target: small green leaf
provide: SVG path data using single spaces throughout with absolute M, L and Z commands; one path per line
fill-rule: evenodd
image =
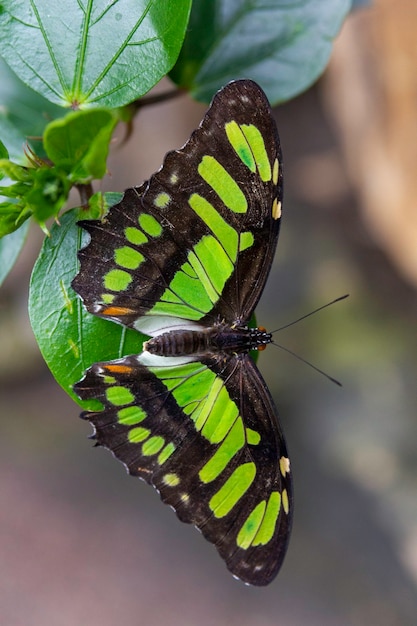
M 0 239 L 0 285 L 1 285 L 14 264 L 23 246 L 28 230 L 29 222 L 26 222 L 20 229 Z M 1 231 L 1 215 L 0 217 L 0 233 Z
M 44 134 L 44 145 L 47 155 L 52 162 L 69 173 L 73 182 L 82 183 L 88 182 L 95 178 L 102 178 L 106 172 L 106 164 L 111 136 L 118 119 L 112 111 L 104 110 L 90 110 L 73 112 L 50 123 L 46 128 Z
M 3 177 L 7 177 L 14 181 L 23 182 L 29 182 L 31 177 L 29 169 L 13 162 L 6 158 L 0 160 L 0 172 Z
M 7 149 L 5 145 L 4 145 L 2 141 L 0 141 L 0 159 L 7 159 L 9 158 L 9 154 Z
M 118 203 L 123 198 L 123 193 L 117 192 L 108 192 L 104 193 L 100 192 L 96 192 L 89 200 L 89 208 L 80 215 L 80 218 L 85 219 L 102 219 L 107 213 L 111 206 Z
M 127 104 L 145 93 L 159 81 L 172 67 L 178 55 L 185 33 L 192 0 L 113 0 L 109 2 L 99 0 L 83 2 L 76 0 L 34 0 L 25 3 L 20 0 L 8 0 L 2 7 L 0 14 L 0 53 L 21 80 L 47 99 L 60 105 L 75 108 L 85 105 L 108 106 L 113 108 Z
M 9 235 L 15 231 L 30 217 L 31 213 L 23 208 L 20 204 L 9 202 L 0 202 L 0 241 L 3 236 Z
M 97 318 L 87 312 L 71 287 L 71 282 L 78 270 L 77 252 L 82 242 L 84 246 L 89 236 L 76 225 L 77 220 L 84 217 L 85 213 L 78 208 L 64 213 L 60 225 L 56 224 L 51 228 L 51 234 L 45 240 L 31 277 L 29 300 L 29 314 L 34 334 L 44 358 L 56 380 L 75 401 L 80 403 L 79 399 L 72 391 L 72 385 L 81 378 L 85 369 L 95 362 L 114 359 L 129 354 L 140 353 L 143 339 L 143 335 L 132 330 L 128 330 L 112 322 Z M 84 408 L 94 409 L 92 402 L 83 404 Z
M 48 218 L 57 216 L 67 200 L 71 184 L 65 172 L 58 168 L 47 165 L 26 168 L 4 159 L 0 161 L 0 172 L 16 182 L 8 186 L 0 186 L 0 193 L 4 196 L 18 200 L 15 204 L 7 202 L 0 204 L 0 236 L 7 234 L 15 230 L 32 214 L 46 234 L 48 233 L 45 223 Z
M 236 0 L 194 0 L 189 27 L 180 56 L 169 76 L 179 85 L 188 89 L 197 100 L 209 102 L 215 92 L 232 79 L 250 78 L 258 82 L 265 90 L 272 103 L 287 100 L 304 90 L 314 82 L 325 68 L 332 49 L 332 41 L 339 31 L 342 23 L 351 6 L 351 0 L 303 0 L 293 3 L 281 0 L 255 0 L 243 3 Z
M 23 198 L 28 207 L 32 210 L 33 216 L 44 229 L 46 220 L 57 216 L 67 200 L 71 186 L 69 181 L 64 172 L 58 168 L 54 167 L 40 167 L 31 169 L 32 177 L 32 184 Z

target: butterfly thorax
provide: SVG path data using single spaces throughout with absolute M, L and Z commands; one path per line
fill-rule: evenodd
M 147 341 L 144 345 L 144 350 L 159 356 L 181 356 L 223 352 L 230 353 L 240 353 L 261 348 L 272 342 L 272 335 L 261 328 L 250 328 L 246 326 L 230 326 L 219 324 L 214 326 L 198 330 L 174 330 L 162 333 Z

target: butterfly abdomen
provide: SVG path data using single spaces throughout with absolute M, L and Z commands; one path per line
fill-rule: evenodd
M 201 331 L 181 330 L 169 331 L 156 336 L 146 342 L 143 347 L 147 352 L 160 356 L 182 356 L 194 354 L 202 354 L 209 351 L 210 339 L 209 332 L 212 329 L 206 329 Z
M 219 325 L 200 330 L 176 330 L 163 333 L 152 338 L 144 344 L 144 350 L 159 356 L 176 356 L 197 355 L 222 352 L 231 353 L 249 352 L 249 351 L 266 345 L 272 341 L 271 334 L 258 328 L 236 327 Z

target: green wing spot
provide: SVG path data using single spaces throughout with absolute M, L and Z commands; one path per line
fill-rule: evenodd
M 123 246 L 125 247 L 115 249 L 115 262 L 120 266 L 133 270 L 137 269 L 144 259 L 144 256 L 139 252 L 128 246 Z
M 226 251 L 233 263 L 237 257 L 238 235 L 234 228 L 229 225 L 222 217 L 210 202 L 195 192 L 189 199 L 188 203 L 193 210 L 210 229 Z
M 253 174 L 256 170 L 256 164 L 250 147 L 240 127 L 235 120 L 225 124 L 225 128 L 228 139 L 240 159 L 248 168 Z
M 170 287 L 165 290 L 160 299 L 148 313 L 149 315 L 165 313 L 164 314 L 198 320 L 207 312 L 212 308 L 212 303 L 202 283 L 185 272 L 181 268 L 174 276 L 170 284 Z M 181 296 L 184 298 L 182 301 Z
M 104 287 L 109 290 L 118 292 L 119 291 L 124 291 L 129 285 L 132 280 L 132 276 L 127 271 L 117 269 L 113 269 L 108 272 L 104 277 Z
M 234 266 L 221 245 L 212 235 L 206 235 L 198 242 L 194 248 L 195 255 L 198 259 L 199 263 L 192 262 L 195 260 L 191 252 L 189 256 L 189 261 L 206 289 L 208 294 L 211 298 L 213 303 L 217 302 L 219 295 L 222 291 L 227 280 L 233 272 Z
M 193 402 L 191 402 L 189 403 L 183 407 L 183 411 L 188 415 L 192 415 L 197 408 L 198 410 L 199 402 L 197 401 Z
M 174 487 L 179 485 L 180 481 L 180 479 L 178 475 L 174 473 L 168 473 L 163 476 L 163 482 L 166 486 L 170 486 Z
M 209 368 L 203 367 L 198 363 L 191 363 L 180 367 L 166 369 L 161 373 L 157 368 L 151 369 L 164 383 L 172 392 L 174 398 L 180 407 L 184 409 L 194 422 L 197 430 L 212 444 L 222 442 L 208 462 L 202 468 L 199 475 L 202 482 L 209 482 L 219 475 L 236 453 L 245 444 L 245 435 L 242 421 L 238 414 L 238 409 L 236 405 L 231 399 L 223 381 L 212 372 Z
M 154 204 L 157 208 L 162 209 L 166 208 L 169 205 L 171 198 L 169 194 L 165 192 L 160 192 L 154 199 Z
M 180 373 L 178 368 L 169 372 L 164 372 L 163 380 L 168 389 L 172 390 L 173 395 L 178 404 L 191 418 L 195 422 L 195 427 L 210 443 L 215 444 L 223 441 L 225 437 L 232 427 L 238 415 L 238 409 L 236 405 L 231 399 L 222 379 L 216 376 L 209 368 L 203 367 L 198 362 L 182 366 Z M 170 377 L 172 371 L 172 378 Z
M 164 293 L 162 294 L 161 299 L 162 302 L 167 302 L 171 304 L 175 303 L 179 304 L 184 305 L 184 301 L 179 297 L 170 289 L 166 289 Z
M 243 132 L 248 142 L 254 156 L 261 180 L 264 182 L 270 181 L 272 176 L 271 170 L 271 166 L 266 149 L 264 140 L 261 133 L 258 128 L 251 124 L 241 126 Z
M 105 293 L 100 295 L 101 301 L 105 304 L 110 304 L 114 301 L 115 297 L 115 295 L 113 294 Z
M 111 387 L 107 388 L 105 392 L 108 401 L 115 406 L 120 406 L 129 404 L 133 403 L 135 399 L 133 394 L 125 387 L 116 385 Z
M 117 414 L 119 423 L 129 426 L 137 424 L 144 420 L 147 416 L 143 409 L 138 406 L 131 406 L 120 409 Z
M 237 536 L 236 542 L 239 547 L 243 549 L 247 549 L 251 546 L 254 539 L 263 520 L 266 506 L 266 501 L 261 501 L 252 511 L 242 526 Z
M 206 261 L 212 262 L 214 260 L 209 258 L 209 250 L 200 245 L 204 239 L 208 239 L 212 236 L 205 236 L 194 248 L 189 254 L 188 257 L 190 263 L 197 275 L 199 283 L 209 299 L 210 303 L 208 310 L 211 308 L 212 304 L 218 300 L 219 295 L 214 288 L 206 269 L 199 257 L 194 253 L 197 252 Z
M 175 388 L 173 391 L 173 395 L 178 404 L 183 408 L 191 403 L 194 404 L 206 399 L 208 391 L 216 379 L 216 375 L 211 370 L 197 362 L 198 363 L 191 363 L 163 372 L 163 380 L 168 389 L 172 389 L 175 384 Z
M 200 175 L 217 194 L 223 202 L 227 208 L 236 213 L 246 213 L 248 207 L 246 197 L 236 182 L 219 162 L 212 156 L 205 155 L 197 168 Z
M 261 439 L 260 434 L 256 431 L 252 429 L 248 428 L 246 428 L 246 436 L 248 444 L 253 445 L 258 445 Z
M 140 443 L 144 441 L 149 437 L 151 433 L 149 429 L 141 427 L 133 427 L 128 433 L 128 439 L 130 443 L 134 443 L 135 444 Z
M 189 253 L 187 260 L 175 274 L 169 286 L 162 295 L 160 301 L 155 304 L 148 314 L 153 315 L 164 313 L 170 315 L 197 320 L 204 316 L 218 300 L 225 284 L 235 268 L 233 264 L 218 240 L 211 235 L 206 235 L 199 241 Z M 190 268 L 193 275 L 190 275 Z
M 158 453 L 165 445 L 165 441 L 163 437 L 159 436 L 153 436 L 144 443 L 142 447 L 142 453 L 146 456 L 150 456 Z
M 238 451 L 244 446 L 245 442 L 243 423 L 241 419 L 238 419 L 230 431 L 211 458 L 202 468 L 199 473 L 199 476 L 202 482 L 207 483 L 211 482 L 219 476 Z
M 153 237 L 158 237 L 162 232 L 162 227 L 158 221 L 151 215 L 143 213 L 139 215 L 139 223 L 144 232 Z
M 137 228 L 133 227 L 127 227 L 124 232 L 126 238 L 129 242 L 138 246 L 148 242 L 148 237 L 142 231 Z
M 213 444 L 221 443 L 233 425 L 238 415 L 238 409 L 236 405 L 231 399 L 221 379 L 216 380 L 220 380 L 222 387 L 213 407 L 207 418 L 201 434 Z
M 194 279 L 198 279 L 197 275 L 195 271 L 192 267 L 188 262 L 187 262 L 182 265 L 181 269 L 185 274 Z
M 162 367 L 158 366 L 149 368 L 159 379 L 163 380 L 168 389 L 172 389 L 177 386 L 173 393 L 174 396 L 181 405 L 181 399 L 186 403 L 189 399 L 194 399 L 196 395 L 206 395 L 207 389 L 207 384 L 210 384 L 216 377 L 215 373 L 210 370 L 204 365 L 198 362 L 192 362 L 183 365 L 170 367 Z M 175 396 L 178 389 L 189 389 L 184 398 L 182 392 L 180 397 Z
M 214 495 L 209 502 L 209 507 L 213 512 L 215 517 L 220 518 L 224 517 L 232 510 L 235 505 L 246 492 L 254 480 L 256 473 L 256 466 L 252 461 L 241 465 L 237 467 L 225 483 Z
M 262 545 L 266 545 L 273 537 L 281 505 L 281 496 L 279 492 L 272 492 L 269 498 L 264 517 L 260 526 L 253 540 L 252 544 L 253 546 Z
M 116 379 L 112 376 L 105 375 L 104 377 L 103 375 L 103 380 L 104 384 L 108 385 L 112 385 L 112 384 L 116 383 Z
M 214 381 L 206 390 L 206 397 L 197 410 L 193 413 L 192 419 L 194 420 L 197 431 L 202 430 L 209 416 L 213 411 L 213 408 L 216 404 L 220 392 L 223 387 L 223 383 L 222 379 L 218 377 Z M 204 435 L 209 441 L 211 441 L 208 430 Z
M 273 165 L 272 180 L 274 185 L 277 185 L 278 181 L 279 171 L 279 162 L 277 158 L 276 158 Z
M 239 251 L 240 252 L 252 246 L 254 242 L 254 237 L 252 233 L 250 232 L 244 232 L 240 234 Z
M 162 450 L 158 456 L 157 460 L 159 465 L 163 465 L 173 453 L 175 450 L 175 445 L 172 443 L 168 443 Z

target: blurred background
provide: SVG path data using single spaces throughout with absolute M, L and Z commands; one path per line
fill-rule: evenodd
M 343 382 L 341 389 L 273 345 L 258 360 L 275 400 L 287 438 L 295 482 L 295 522 L 288 555 L 278 578 L 266 589 L 250 588 L 232 578 L 214 550 L 193 528 L 180 524 L 151 488 L 129 476 L 106 450 L 92 450 L 89 425 L 78 419 L 79 409 L 56 384 L 43 363 L 31 333 L 27 315 L 29 273 L 41 245 L 41 233 L 33 226 L 28 246 L 0 292 L 0 622 L 6 626 L 133 626 L 141 623 L 150 626 L 304 626 L 411 626 L 417 624 L 417 395 L 416 391 L 417 217 L 417 112 L 417 4 L 412 0 L 377 0 L 372 7 L 355 12 L 345 23 L 325 75 L 310 91 L 275 110 L 285 158 L 285 216 L 274 267 L 257 313 L 258 322 L 272 330 L 347 292 L 350 298 L 276 335 L 276 340 Z M 133 137 L 123 145 L 124 129 L 120 128 L 109 163 L 110 174 L 102 189 L 120 190 L 140 183 L 159 167 L 166 151 L 183 144 L 206 110 L 186 97 L 143 110 L 136 120 Z

